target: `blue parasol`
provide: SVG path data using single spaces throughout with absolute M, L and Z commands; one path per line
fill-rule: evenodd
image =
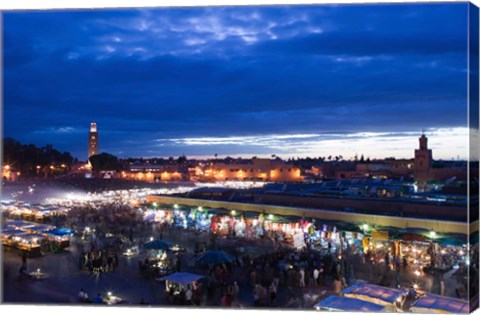
M 219 264 L 231 262 L 235 260 L 235 257 L 234 257 L 223 251 L 210 250 L 200 255 L 197 259 L 197 263 L 202 264 Z
M 51 234 L 57 236 L 63 236 L 71 234 L 75 233 L 74 232 L 72 229 L 64 228 L 55 228 L 57 229 L 53 229 L 45 232 L 48 234 Z
M 163 250 L 171 248 L 174 245 L 171 243 L 166 241 L 160 240 L 155 240 L 144 244 L 144 248 L 150 250 Z

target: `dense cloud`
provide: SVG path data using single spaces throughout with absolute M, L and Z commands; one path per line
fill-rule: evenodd
M 320 143 L 328 134 L 349 135 L 365 132 L 397 134 L 399 155 L 408 155 L 417 143 L 405 144 L 401 138 L 424 129 L 432 131 L 466 127 L 467 3 L 442 4 L 341 5 L 185 8 L 168 9 L 9 12 L 4 14 L 4 134 L 24 142 L 50 143 L 81 158 L 86 158 L 86 134 L 91 120 L 99 125 L 101 150 L 122 156 L 243 154 L 269 154 L 282 153 L 281 147 L 288 147 L 291 154 L 306 154 L 304 146 L 295 135 L 313 134 Z M 214 146 L 202 142 L 191 144 L 188 139 L 219 137 L 227 140 Z M 328 155 L 327 146 L 312 146 L 312 154 Z M 294 135 L 279 142 L 266 142 L 274 135 Z M 265 138 L 257 145 L 247 140 Z M 452 154 L 464 155 L 465 147 Z

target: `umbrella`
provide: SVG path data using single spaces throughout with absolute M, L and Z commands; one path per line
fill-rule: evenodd
M 430 230 L 423 228 L 414 227 L 410 227 L 399 231 L 401 235 L 402 234 L 410 234 L 425 235 L 429 235 L 427 234 L 431 231 Z
M 288 219 L 277 215 L 274 215 L 272 218 L 266 217 L 266 220 L 269 221 L 276 223 L 288 223 L 292 222 Z
M 445 246 L 449 246 L 447 245 L 454 246 L 461 246 L 465 244 L 465 242 L 463 242 L 455 238 L 439 238 L 441 239 L 436 239 L 435 242 L 437 242 Z
M 422 235 L 412 234 L 403 234 L 400 238 L 401 240 L 408 241 L 426 242 L 428 242 L 427 238 L 426 237 Z
M 219 264 L 224 263 L 231 262 L 235 260 L 235 257 L 232 256 L 223 251 L 210 250 L 200 255 L 197 259 L 197 263 L 204 264 Z
M 158 279 L 156 280 L 164 281 L 168 281 L 181 284 L 184 285 L 197 281 L 205 276 L 190 273 L 186 272 L 176 272 L 178 273 L 171 274 Z
M 166 241 L 160 240 L 155 240 L 144 244 L 144 249 L 155 250 L 168 249 L 172 247 L 174 245 L 171 243 Z
M 74 233 L 74 231 L 70 229 L 66 228 L 57 228 L 52 230 L 46 231 L 47 234 L 49 234 L 57 236 L 62 236 L 72 234 Z

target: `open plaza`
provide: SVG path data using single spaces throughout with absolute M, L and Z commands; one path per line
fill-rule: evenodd
M 32 193 L 26 188 L 22 199 L 35 201 L 2 200 L 2 226 L 4 297 L 5 303 L 80 304 L 186 306 L 249 308 L 286 308 L 312 310 L 372 310 L 420 312 L 437 308 L 459 313 L 467 309 L 469 274 L 472 286 L 478 278 L 477 269 L 472 267 L 471 261 L 477 261 L 478 245 L 468 248 L 467 235 L 455 232 L 456 222 L 448 222 L 434 231 L 435 221 L 421 220 L 423 225 L 415 225 L 415 219 L 393 218 L 389 221 L 378 217 L 369 221 L 355 218 L 355 213 L 316 210 L 187 198 L 184 195 L 206 188 L 193 185 L 170 184 L 156 188 L 107 190 L 90 193 L 74 191 L 52 197 L 38 185 Z M 43 195 L 43 203 L 33 198 L 36 194 Z M 402 220 L 410 221 L 409 226 L 401 227 Z

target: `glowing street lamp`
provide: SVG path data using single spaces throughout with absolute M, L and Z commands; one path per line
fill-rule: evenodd
M 367 232 L 369 228 L 368 224 L 363 224 L 361 227 L 364 232 Z

